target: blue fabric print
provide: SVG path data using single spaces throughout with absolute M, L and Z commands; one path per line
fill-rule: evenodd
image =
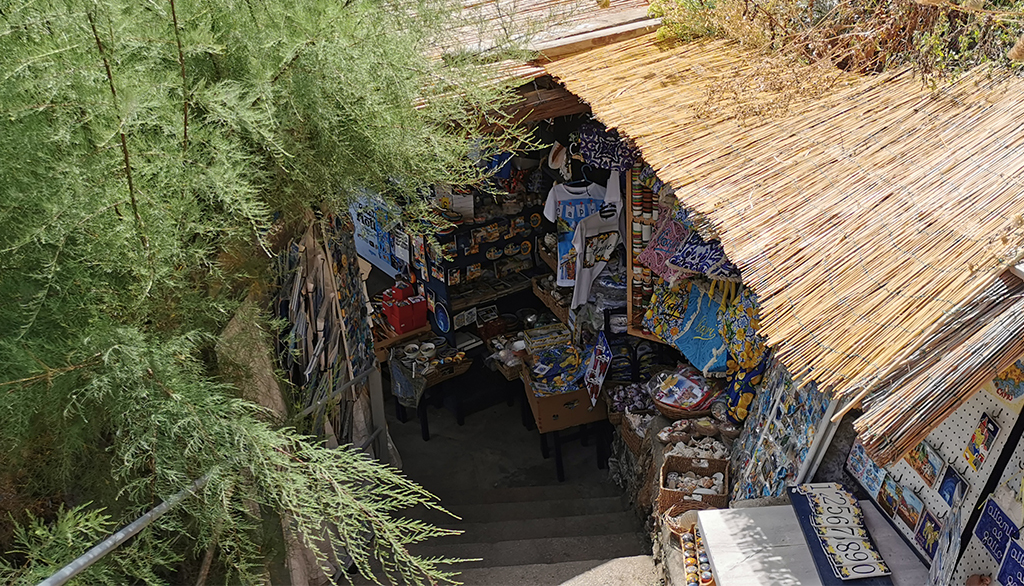
M 691 231 L 686 241 L 682 243 L 673 256 L 667 261 L 670 266 L 683 270 L 702 274 L 712 279 L 731 281 L 741 281 L 740 270 L 726 256 L 720 242 L 716 240 L 706 241 L 695 231 Z
M 698 287 L 694 286 L 691 290 L 679 334 L 674 341 L 675 345 L 691 363 L 706 375 L 713 373 L 723 374 L 727 368 L 727 356 L 726 345 L 721 335 L 718 317 L 718 304 Z
M 584 162 L 600 168 L 616 171 L 625 171 L 631 168 L 640 155 L 639 150 L 632 146 L 625 140 L 619 137 L 618 132 L 614 130 L 605 130 L 593 124 L 583 124 L 578 131 L 579 153 Z

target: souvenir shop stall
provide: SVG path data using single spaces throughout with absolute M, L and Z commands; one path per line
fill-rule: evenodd
M 605 384 L 604 390 L 621 439 L 612 452 L 619 474 L 641 508 L 648 507 L 660 542 L 659 552 L 672 583 L 767 583 L 836 584 L 856 578 L 863 584 L 914 584 L 927 577 L 927 567 L 917 556 L 909 536 L 873 507 L 865 513 L 850 488 L 838 484 L 808 485 L 838 426 L 830 421 L 838 406 L 829 393 L 796 379 L 777 361 L 759 333 L 759 307 L 755 293 L 743 285 L 739 269 L 729 261 L 712 227 L 686 210 L 684 197 L 677 198 L 641 161 L 627 172 L 625 216 L 630 235 L 627 241 L 627 331 L 633 336 L 679 351 L 680 361 L 643 382 Z M 842 518 L 824 519 L 833 500 L 842 502 Z M 813 529 L 835 522 L 851 527 L 819 534 Z M 903 580 L 892 581 L 892 568 L 899 568 Z M 849 559 L 836 552 L 837 543 L 842 550 L 850 549 Z M 761 563 L 749 563 L 755 550 Z

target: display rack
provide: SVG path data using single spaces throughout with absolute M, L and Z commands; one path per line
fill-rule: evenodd
M 627 307 L 627 334 L 665 345 L 665 341 L 637 326 L 641 316 L 635 314 L 633 302 L 633 267 L 643 267 L 634 258 L 631 241 L 625 241 L 624 245 L 626 253 L 628 274 L 626 281 L 627 289 L 626 293 Z M 633 175 L 634 171 L 631 169 L 626 171 L 626 191 L 624 203 L 627 230 L 631 235 L 633 223 L 655 226 L 654 220 L 634 216 L 632 203 L 633 185 Z

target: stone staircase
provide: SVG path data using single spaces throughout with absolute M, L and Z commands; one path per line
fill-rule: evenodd
M 417 555 L 472 559 L 451 568 L 461 573 L 456 579 L 468 586 L 660 586 L 661 570 L 656 568 L 640 522 L 621 490 L 609 481 L 607 470 L 597 469 L 594 444 L 584 448 L 576 441 L 565 446 L 566 482 L 557 482 L 553 460 L 541 457 L 538 432 L 523 429 L 518 407 L 506 407 L 501 381 L 481 380 L 477 384 L 494 390 L 493 406 L 470 412 L 463 426 L 457 425 L 449 409 L 430 408 L 431 441 L 420 439 L 418 422 L 389 421 L 390 431 L 404 462 L 403 473 L 440 498 L 440 504 L 461 519 L 423 508 L 409 510 L 407 516 L 465 532 L 459 535 L 432 539 L 410 548 Z
M 463 519 L 456 520 L 435 511 L 423 512 L 415 517 L 446 527 L 465 531 L 462 535 L 434 539 L 415 548 L 414 553 L 425 556 L 445 556 L 479 560 L 458 564 L 459 580 L 469 586 L 558 585 L 562 583 L 633 586 L 654 586 L 657 582 L 649 548 L 644 542 L 639 522 L 625 501 L 620 490 L 610 484 L 564 484 L 490 489 L 477 491 L 434 489 L 448 509 Z

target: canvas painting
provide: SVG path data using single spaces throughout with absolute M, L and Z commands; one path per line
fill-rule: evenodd
M 899 517 L 912 532 L 916 529 L 925 506 L 922 500 L 910 489 L 903 489 L 897 513 Z
M 986 459 L 990 451 L 993 446 L 1000 429 L 999 425 L 986 412 L 982 416 L 963 454 L 969 465 L 975 470 L 978 471 Z
M 941 475 L 945 466 L 945 462 L 939 453 L 929 444 L 925 441 L 922 441 L 904 457 L 907 462 L 922 478 L 928 487 L 934 487 Z
M 857 438 L 852 447 L 846 463 L 848 471 L 854 476 L 871 496 L 876 499 L 885 477 L 886 473 L 884 469 L 876 465 L 868 456 L 865 451 L 861 439 Z
M 970 485 L 956 470 L 953 466 L 947 466 L 942 479 L 936 489 L 941 498 L 951 507 L 955 506 L 967 493 L 970 489 Z M 958 498 L 956 491 L 959 486 L 960 493 Z
M 896 519 L 903 490 L 902 487 L 891 475 L 887 474 L 878 493 L 877 502 L 885 513 L 891 518 Z
M 934 558 L 940 536 L 941 526 L 933 514 L 929 511 L 924 511 L 921 521 L 915 533 L 915 541 L 921 549 L 930 559 Z

